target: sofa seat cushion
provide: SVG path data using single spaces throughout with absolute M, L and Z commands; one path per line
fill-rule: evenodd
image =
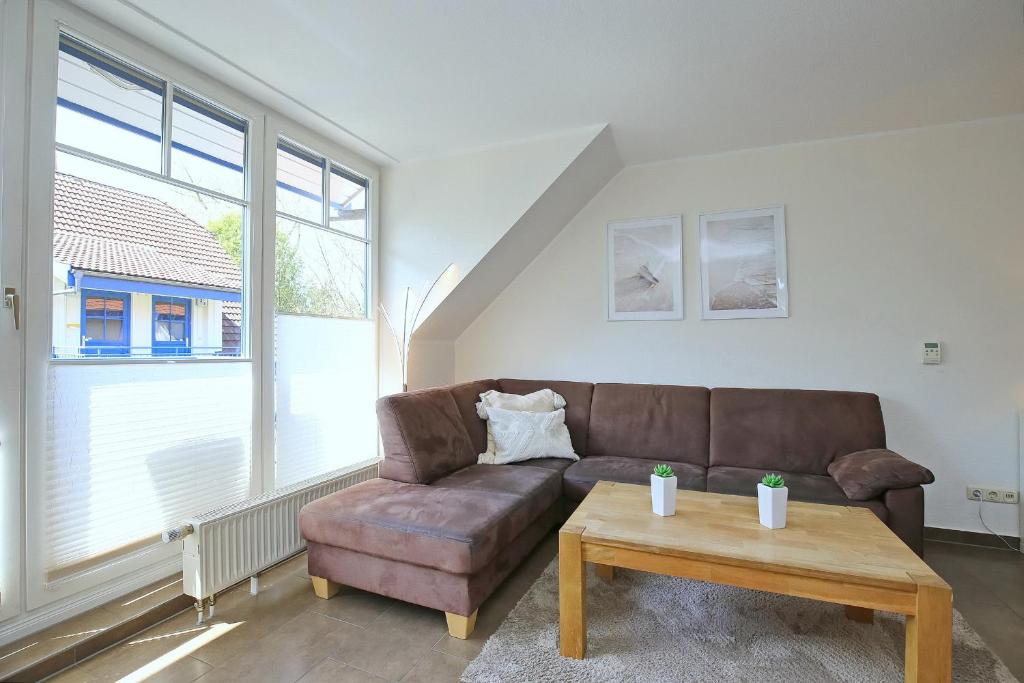
M 828 476 L 738 467 L 715 466 L 708 469 L 707 478 L 707 492 L 751 496 L 757 496 L 757 485 L 766 472 L 771 471 L 782 475 L 789 490 L 789 500 L 818 503 L 866 507 L 870 509 L 884 522 L 888 520 L 888 510 L 880 499 L 857 501 L 850 500 L 832 478 Z
M 575 461 L 564 458 L 538 458 L 507 464 L 510 466 L 522 466 L 537 467 L 554 470 L 560 473 L 564 472 L 569 466 L 573 465 Z
M 309 541 L 458 574 L 475 573 L 490 563 L 501 550 L 558 501 L 561 492 L 560 475 L 557 471 L 536 467 L 472 466 L 429 485 L 411 484 L 383 479 L 375 479 L 355 485 L 306 505 L 300 513 L 300 527 L 303 537 Z
M 431 486 L 446 488 L 507 493 L 537 499 L 544 508 L 549 507 L 555 502 L 560 494 L 560 478 L 556 471 L 541 467 L 515 467 L 508 465 L 477 464 L 469 466 L 435 481 Z
M 646 485 L 650 485 L 650 477 L 654 466 L 664 461 L 630 457 L 610 456 L 592 456 L 582 458 L 566 469 L 564 476 L 564 491 L 566 496 L 573 501 L 581 501 L 599 480 Z M 677 488 L 705 491 L 706 471 L 704 467 L 686 463 L 672 462 L 671 465 L 677 477 Z

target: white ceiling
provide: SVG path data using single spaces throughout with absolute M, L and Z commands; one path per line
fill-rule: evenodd
M 1021 0 L 639 0 L 302 0 L 119 0 L 77 0 L 79 4 L 179 54 L 189 41 L 206 47 L 199 61 L 220 57 L 237 73 L 236 86 L 246 91 L 245 79 L 262 81 L 296 107 L 368 143 L 362 150 L 383 163 L 438 156 L 608 122 L 626 164 L 690 155 L 966 120 L 1024 112 L 1024 12 Z

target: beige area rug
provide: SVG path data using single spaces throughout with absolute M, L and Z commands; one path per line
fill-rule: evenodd
M 619 569 L 610 585 L 589 573 L 587 591 L 588 657 L 581 661 L 562 658 L 558 653 L 558 587 L 556 558 L 521 600 L 462 675 L 465 682 L 554 681 L 668 681 L 679 682 L 730 681 L 759 682 L 831 681 L 875 683 L 903 680 L 904 621 L 901 615 L 877 612 L 874 625 L 851 622 L 838 605 Z M 954 612 L 954 681 L 1017 681 L 958 612 Z

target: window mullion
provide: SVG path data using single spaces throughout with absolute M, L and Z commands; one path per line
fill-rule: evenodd
M 242 208 L 249 206 L 249 199 L 242 199 L 167 176 L 137 167 L 62 143 L 56 143 L 56 151 L 63 153 L 153 180 L 159 181 L 187 191 L 214 198 Z
M 321 160 L 322 174 L 322 195 L 324 199 L 322 209 L 322 225 L 329 228 L 330 222 L 330 164 L 326 158 Z
M 171 148 L 173 101 L 173 87 L 169 82 L 163 81 L 163 87 L 164 91 L 162 119 L 161 146 L 161 173 L 164 177 L 171 178 Z

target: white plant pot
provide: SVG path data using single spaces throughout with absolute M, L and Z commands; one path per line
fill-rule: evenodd
M 676 476 L 666 478 L 651 474 L 651 486 L 652 508 L 654 513 L 661 516 L 671 516 L 675 514 L 676 504 L 677 480 Z
M 758 482 L 758 506 L 761 525 L 771 529 L 780 529 L 786 526 L 788 487 L 772 488 Z

